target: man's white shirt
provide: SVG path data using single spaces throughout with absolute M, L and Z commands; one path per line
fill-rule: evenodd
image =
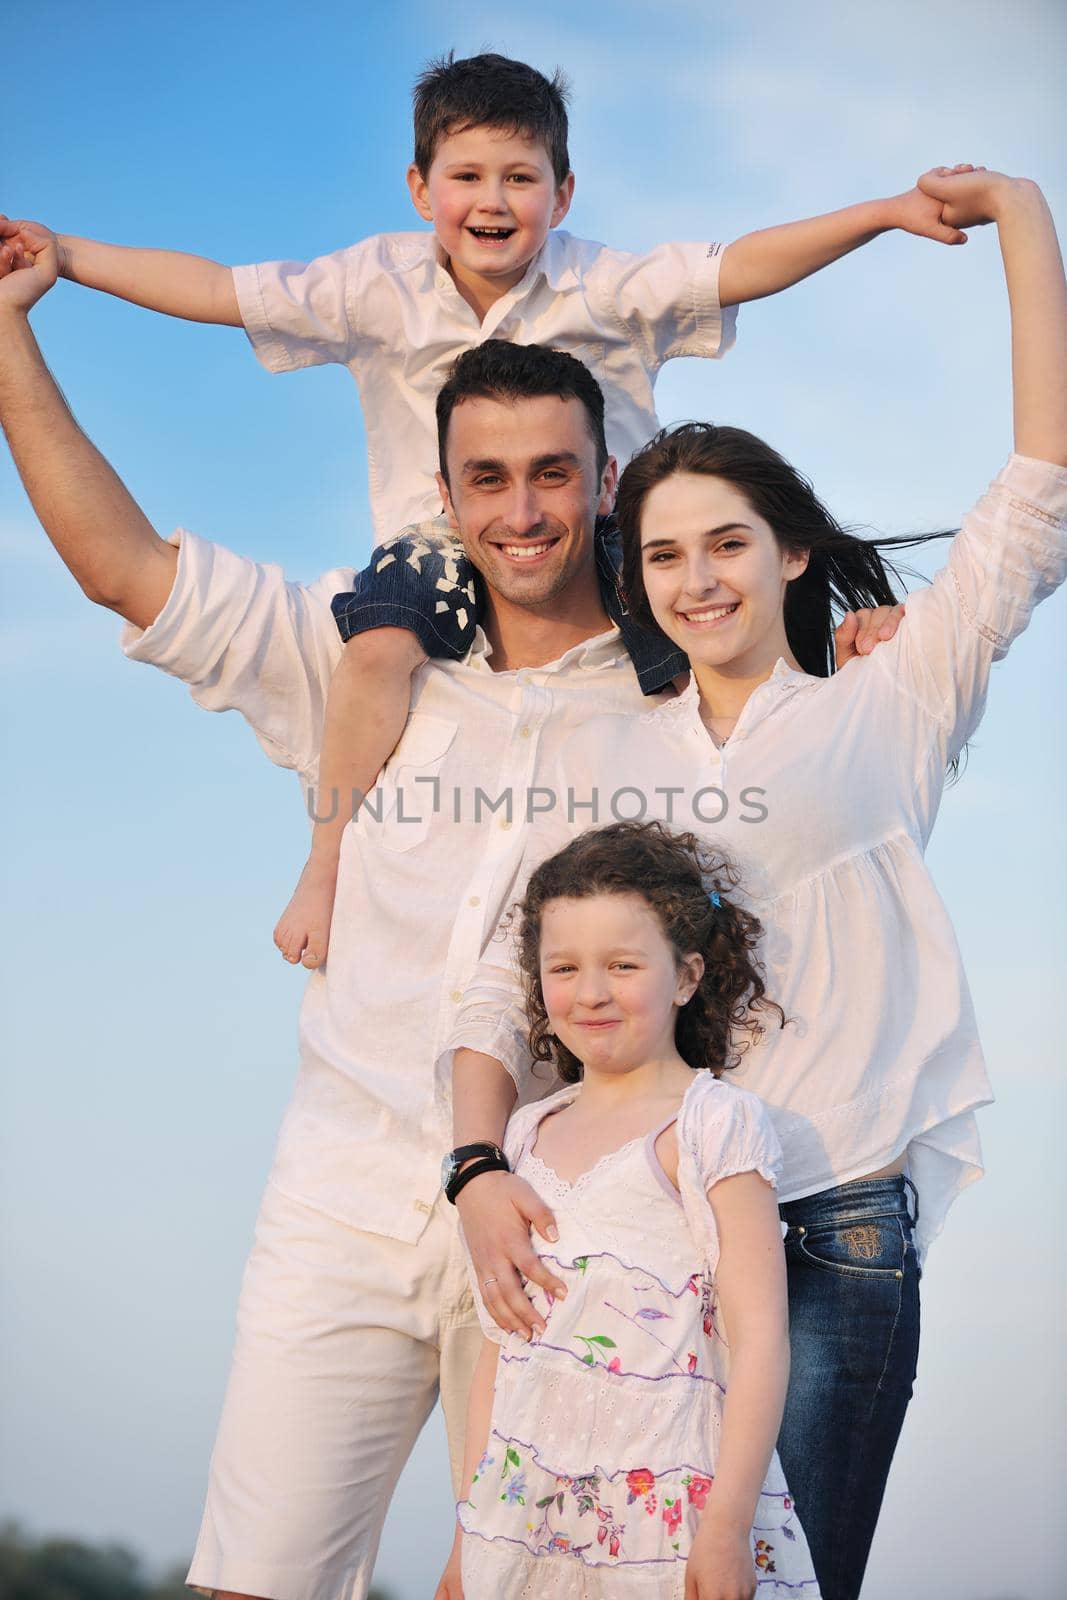
M 616 628 L 612 628 L 542 667 L 494 673 L 481 629 L 466 662 L 432 661 L 416 674 L 407 729 L 366 805 L 344 836 L 327 964 L 308 979 L 299 1025 L 300 1066 L 293 1097 L 283 1121 L 271 1181 L 285 1194 L 363 1230 L 414 1243 L 424 1230 L 439 1187 L 440 1159 L 451 1143 L 448 1097 L 435 1090 L 434 1066 L 481 953 L 512 897 L 523 852 L 530 792 L 546 781 L 564 741 L 590 718 L 605 711 L 638 713 L 649 708 Z M 279 566 L 259 564 L 181 531 L 176 582 L 162 611 L 148 630 L 124 629 L 123 647 L 129 658 L 151 663 L 186 682 L 196 703 L 209 710 L 236 709 L 246 718 L 271 760 L 298 773 L 306 790 L 315 788 L 326 694 L 342 646 L 330 608 L 332 594 L 351 586 L 351 570 L 334 570 L 308 586 L 287 582 Z

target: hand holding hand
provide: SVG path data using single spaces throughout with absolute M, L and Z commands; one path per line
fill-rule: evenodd
M 918 180 L 917 189 L 940 205 L 942 219 L 947 224 L 962 229 L 998 221 L 1000 205 L 1006 195 L 1014 191 L 1033 187 L 1024 179 L 1015 179 L 982 167 L 945 168 L 940 166 L 924 174 Z
M 59 273 L 59 251 L 56 236 L 39 224 L 23 221 L 13 222 L 0 214 L 0 307 L 28 311 L 54 284 Z
M 928 189 L 920 177 L 915 187 L 888 202 L 891 225 L 903 231 L 951 245 L 965 244 L 968 236 L 961 229 L 972 224 L 962 222 L 954 215 L 947 215 L 943 196 Z M 938 168 L 923 176 L 928 179 L 935 174 L 962 176 L 985 170 L 964 164 L 953 168 Z
M 527 1339 L 545 1331 L 545 1325 L 523 1289 L 522 1277 L 534 1282 L 555 1298 L 564 1298 L 567 1286 L 553 1274 L 531 1247 L 530 1226 L 551 1242 L 557 1236 L 553 1214 L 536 1192 L 522 1179 L 508 1173 L 487 1172 L 468 1183 L 457 1198 L 457 1207 L 485 1306 L 497 1325 L 509 1332 L 517 1332 Z

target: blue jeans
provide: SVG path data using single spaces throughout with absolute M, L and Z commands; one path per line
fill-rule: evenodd
M 792 1358 L 791 1377 L 777 1450 L 809 1544 L 823 1600 L 857 1600 L 896 1443 L 913 1389 L 919 1340 L 919 1269 L 912 1235 L 919 1201 L 908 1179 L 900 1176 L 853 1182 L 780 1206 L 785 1224 Z M 916 1198 L 914 1215 L 909 1204 L 909 1191 Z

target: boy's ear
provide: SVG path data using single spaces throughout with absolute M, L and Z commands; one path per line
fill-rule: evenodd
M 430 207 L 428 187 L 416 164 L 412 162 L 407 171 L 406 178 L 413 205 L 420 216 L 426 221 L 433 222 L 432 212 Z
M 574 172 L 570 172 L 557 191 L 550 226 L 555 227 L 562 221 L 569 211 L 573 197 L 575 182 Z

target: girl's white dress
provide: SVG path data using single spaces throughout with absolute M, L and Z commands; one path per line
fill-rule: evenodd
M 573 1086 L 517 1111 L 509 1124 L 504 1146 L 512 1167 L 552 1205 L 561 1237 L 556 1245 L 533 1241 L 568 1285 L 567 1298 L 553 1302 L 532 1283 L 531 1296 L 548 1324 L 543 1338 L 528 1343 L 495 1327 L 474 1290 L 483 1329 L 501 1345 L 488 1446 L 458 1515 L 463 1528 L 462 1571 L 465 1600 L 683 1600 L 686 1558 L 715 1476 L 729 1368 L 729 1346 L 716 1301 L 717 1233 L 705 1191 L 719 1179 L 751 1169 L 776 1184 L 782 1150 L 760 1099 L 706 1072 L 695 1073 L 678 1115 L 679 1194 L 657 1163 L 654 1141 L 668 1124 L 606 1156 L 571 1186 L 531 1152 L 541 1120 L 577 1096 Z M 804 1535 L 775 1455 L 761 1494 L 751 1536 L 761 1599 L 817 1600 L 819 1592 Z

